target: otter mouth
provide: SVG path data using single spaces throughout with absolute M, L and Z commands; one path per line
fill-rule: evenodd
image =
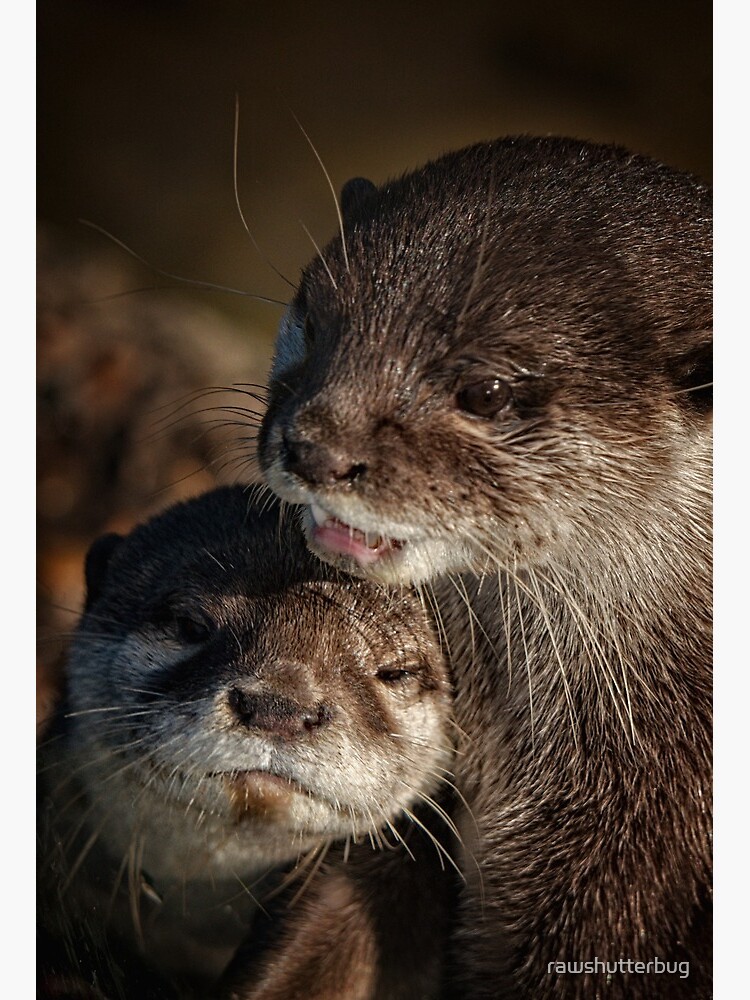
M 252 769 L 221 772 L 212 772 L 209 777 L 220 779 L 234 822 L 254 821 L 274 825 L 289 823 L 294 800 L 299 796 L 311 798 L 311 792 L 293 779 L 268 771 Z
M 233 770 L 209 772 L 207 776 L 211 778 L 218 778 L 236 787 L 251 788 L 261 793 L 279 793 L 283 794 L 294 793 L 302 794 L 308 797 L 312 795 L 312 791 L 294 779 L 268 771 L 257 769 Z
M 385 558 L 392 559 L 400 553 L 408 543 L 404 540 L 388 537 L 359 529 L 327 513 L 324 509 L 313 503 L 310 507 L 313 523 L 311 534 L 312 540 L 321 548 L 332 554 L 350 556 L 361 566 L 368 566 Z

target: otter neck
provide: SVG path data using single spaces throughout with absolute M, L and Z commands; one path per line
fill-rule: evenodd
M 507 706 L 507 725 L 531 748 L 540 726 L 557 728 L 555 743 L 581 749 L 596 732 L 596 750 L 643 763 L 651 754 L 658 757 L 666 733 L 675 733 L 700 715 L 704 732 L 710 732 L 710 686 L 702 640 L 710 631 L 710 609 L 701 598 L 711 590 L 710 541 L 705 527 L 710 521 L 710 499 L 707 488 L 697 500 L 694 481 L 690 500 L 681 498 L 681 488 L 654 500 L 637 522 L 612 519 L 612 532 L 605 538 L 585 538 L 579 547 L 569 545 L 561 557 L 529 566 L 488 564 L 484 573 L 442 579 L 435 588 L 456 677 L 458 718 L 488 701 L 476 687 L 497 684 L 499 704 Z
M 573 769 L 582 761 L 599 760 L 605 769 L 607 757 L 616 768 L 628 759 L 637 766 L 659 761 L 670 733 L 677 738 L 700 717 L 699 733 L 710 731 L 711 684 L 705 672 L 705 652 L 692 637 L 704 634 L 708 625 L 699 604 L 695 609 L 677 587 L 663 586 L 653 594 L 653 605 L 647 608 L 619 574 L 603 585 L 612 593 L 624 589 L 608 602 L 576 586 L 574 576 L 550 569 L 463 577 L 441 582 L 435 589 L 456 678 L 456 712 L 459 725 L 472 733 L 486 728 L 478 717 L 488 706 L 501 707 L 504 736 L 513 756 L 536 758 L 539 747 L 566 748 Z M 487 697 L 487 688 L 496 688 L 496 696 Z M 708 750 L 696 747 L 699 756 Z

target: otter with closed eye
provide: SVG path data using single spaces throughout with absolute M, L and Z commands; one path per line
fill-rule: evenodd
M 380 188 L 359 179 L 344 187 L 340 233 L 309 265 L 281 324 L 259 450 L 267 481 L 282 498 L 306 506 L 301 518 L 310 549 L 327 562 L 383 583 L 421 582 L 434 590 L 454 673 L 456 720 L 466 735 L 457 778 L 478 825 L 464 829 L 482 878 L 467 865 L 449 994 L 464 998 L 657 998 L 710 996 L 711 878 L 711 195 L 702 182 L 623 149 L 563 139 L 516 138 L 484 143 L 450 154 Z
M 69 656 L 67 697 L 42 754 L 42 804 L 40 815 L 41 996 L 56 996 L 63 987 L 80 996 L 133 997 L 217 996 L 218 979 L 243 941 L 253 952 L 251 925 L 268 869 L 308 856 L 310 871 L 335 841 L 345 842 L 350 863 L 334 881 L 373 937 L 386 917 L 412 945 L 409 968 L 422 988 L 436 979 L 441 958 L 439 932 L 430 940 L 410 915 L 372 914 L 369 900 L 356 896 L 357 865 L 378 865 L 368 839 L 392 842 L 391 882 L 404 855 L 440 857 L 437 842 L 449 842 L 447 812 L 434 800 L 452 764 L 450 683 L 434 630 L 415 593 L 391 595 L 364 581 L 347 579 L 310 556 L 292 516 L 282 521 L 278 504 L 258 503 L 243 487 L 225 488 L 170 509 L 124 538 L 110 534 L 93 545 L 87 560 L 87 605 Z M 363 997 L 388 996 L 377 992 L 378 967 L 388 963 L 387 949 L 379 955 L 372 945 L 363 960 L 341 948 L 335 968 Z M 425 906 L 435 908 L 423 928 L 443 927 L 448 914 L 430 861 L 426 862 Z M 404 885 L 416 886 L 422 874 L 408 871 Z M 324 897 L 334 883 L 323 880 L 315 895 Z M 423 968 L 412 952 L 424 946 Z

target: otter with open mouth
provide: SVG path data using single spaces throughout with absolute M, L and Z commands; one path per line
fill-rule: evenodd
M 465 736 L 456 776 L 478 826 L 465 828 L 482 878 L 469 866 L 456 933 L 450 993 L 465 1000 L 709 997 L 711 988 L 711 418 L 712 412 L 711 193 L 699 180 L 623 149 L 566 139 L 520 137 L 479 144 L 443 157 L 381 187 L 356 179 L 342 191 L 340 232 L 306 268 L 280 327 L 258 452 L 267 482 L 285 500 L 306 506 L 301 521 L 311 550 L 331 564 L 383 584 L 419 583 L 434 594 L 454 674 L 456 719 Z M 652 960 L 649 974 L 557 973 L 567 962 Z M 690 965 L 685 979 L 654 974 L 654 957 Z

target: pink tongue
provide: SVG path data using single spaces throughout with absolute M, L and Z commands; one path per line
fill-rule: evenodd
M 365 537 L 363 533 L 337 521 L 329 520 L 321 525 L 315 525 L 313 529 L 313 538 L 318 544 L 332 552 L 351 556 L 361 565 L 368 565 L 378 560 L 390 546 L 380 538 L 376 539 L 378 543 L 375 549 L 365 544 Z

